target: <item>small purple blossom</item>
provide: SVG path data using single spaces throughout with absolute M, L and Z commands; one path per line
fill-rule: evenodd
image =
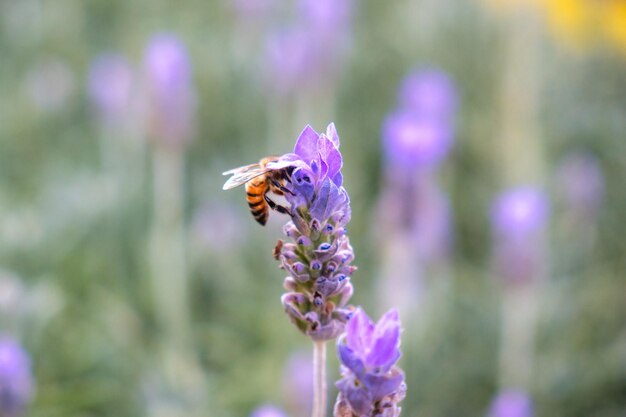
M 192 85 L 191 64 L 185 47 L 179 39 L 171 34 L 158 34 L 153 37 L 146 48 L 144 60 L 150 103 L 150 123 L 151 133 L 158 139 L 171 146 L 181 146 L 190 140 L 193 128 L 196 103 Z
M 344 31 L 349 27 L 353 11 L 353 4 L 352 0 L 299 0 L 298 5 L 302 23 L 311 27 L 311 30 L 319 31 L 319 36 L 326 36 Z
M 399 402 L 404 398 L 406 390 L 403 371 L 395 365 L 401 355 L 399 347 L 401 327 L 398 311 L 393 309 L 384 314 L 378 322 L 374 323 L 362 309 L 358 308 L 347 323 L 345 333 L 338 341 L 338 353 L 341 364 L 342 378 L 336 383 L 339 393 L 335 407 L 335 416 L 376 416 L 380 415 L 397 417 L 400 413 Z
M 448 74 L 440 70 L 434 69 L 429 70 L 417 70 L 412 72 L 403 80 L 398 95 L 401 108 L 418 115 L 424 117 L 450 123 L 455 114 L 458 103 L 458 98 L 456 88 L 453 81 Z
M 530 397 L 523 391 L 514 389 L 508 389 L 501 392 L 496 396 L 491 405 L 489 410 L 488 417 L 531 417 L 534 415 L 532 401 Z
M 14 340 L 7 336 L 0 336 L 0 415 L 10 417 L 16 417 L 22 414 L 26 406 L 32 398 L 34 389 L 33 382 L 30 359 L 25 350 Z
M 419 116 L 406 111 L 397 111 L 388 116 L 383 125 L 383 143 L 386 156 L 390 165 L 397 166 L 407 169 L 418 167 L 430 167 L 437 166 L 448 154 L 453 143 L 453 133 L 450 125 L 437 119 Z
M 126 58 L 121 55 L 113 53 L 108 53 L 97 56 L 93 61 L 89 69 L 88 88 L 89 96 L 96 111 L 97 116 L 100 118 L 103 125 L 118 125 L 123 123 L 128 116 L 133 92 L 134 77 L 133 70 Z
M 287 415 L 279 408 L 275 406 L 267 404 L 259 407 L 253 411 L 250 415 L 250 417 L 287 417 Z

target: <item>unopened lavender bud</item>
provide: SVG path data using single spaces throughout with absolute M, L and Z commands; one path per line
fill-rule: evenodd
M 317 249 L 313 251 L 317 258 L 323 262 L 330 260 L 332 256 L 336 253 L 337 249 L 338 249 L 336 244 L 323 243 Z
M 353 311 L 351 310 L 340 308 L 338 308 L 333 311 L 333 317 L 342 322 L 345 323 L 348 321 L 353 314 Z
M 281 263 L 280 267 L 285 270 L 295 279 L 299 282 L 305 282 L 309 280 L 310 276 L 306 270 L 306 266 L 299 262 L 290 263 L 288 260 L 284 259 Z
M 293 293 L 289 293 L 282 295 L 281 300 L 283 305 L 292 304 L 303 304 L 306 302 L 306 298 L 303 294 L 299 293 L 291 292 Z
M 300 232 L 299 232 L 297 227 L 291 222 L 289 222 L 283 226 L 283 233 L 288 237 L 293 238 L 291 239 L 296 239 L 300 236 Z
M 322 295 L 320 293 L 316 293 L 313 298 L 313 304 L 317 307 L 321 307 L 324 303 Z
M 327 263 L 326 268 L 327 273 L 332 274 L 337 269 L 337 265 L 336 263 L 331 261 Z
M 299 262 L 295 262 L 292 266 L 293 271 L 297 274 L 299 275 L 304 273 L 306 271 L 306 267 L 303 263 Z
M 315 312 L 309 312 L 304 315 L 305 320 L 315 326 L 319 325 L 319 317 L 317 313 Z
M 349 300 L 352 296 L 354 291 L 352 284 L 348 281 L 343 287 L 341 290 L 339 299 L 337 303 L 338 307 L 342 307 L 346 305 Z
M 309 246 L 311 245 L 311 241 L 308 237 L 304 236 L 300 236 L 296 241 L 298 245 L 303 246 Z
M 335 229 L 333 225 L 331 224 L 326 224 L 323 229 L 323 233 L 327 235 L 333 233 Z
M 322 269 L 323 265 L 319 260 L 316 259 L 312 261 L 310 265 L 310 269 L 313 271 L 319 271 Z
M 296 280 L 292 277 L 286 277 L 283 283 L 283 286 L 286 290 L 291 291 L 296 291 L 297 285 Z
M 316 290 L 324 297 L 322 298 L 327 298 L 331 296 L 337 288 L 338 284 L 336 280 L 332 280 L 325 277 L 319 277 L 316 281 L 315 286 Z
M 351 263 L 354 258 L 354 255 L 352 251 L 344 250 L 341 251 L 337 253 L 337 258 L 332 258 L 334 259 L 338 259 L 341 264 Z
M 336 339 L 342 332 L 344 328 L 344 323 L 337 320 L 331 320 L 325 325 L 319 325 L 318 327 L 314 328 L 307 333 L 313 340 L 318 341 L 323 341 Z
M 293 260 L 298 258 L 296 254 L 293 250 L 283 250 L 281 253 L 281 257 L 286 260 Z

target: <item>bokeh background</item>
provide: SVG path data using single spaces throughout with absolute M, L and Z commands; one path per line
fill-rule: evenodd
M 23 0 L 0 2 L 0 319 L 0 381 L 4 416 L 247 416 L 262 404 L 271 404 L 293 417 L 308 415 L 311 343 L 290 324 L 279 303 L 284 275 L 270 255 L 286 218 L 273 214 L 267 227 L 257 225 L 247 210 L 242 189 L 222 192 L 222 171 L 288 151 L 307 122 L 320 132 L 334 120 L 342 142 L 345 184 L 352 200 L 351 240 L 356 252 L 353 302 L 377 317 L 392 305 L 400 308 L 404 328 L 402 365 L 407 375 L 408 395 L 403 404 L 403 416 L 624 416 L 626 412 L 626 226 L 626 4 L 620 0 L 422 0 L 418 1 L 274 0 L 197 1 Z M 328 368 L 332 381 L 339 374 L 331 345 Z M 337 393 L 330 380 L 331 403 Z

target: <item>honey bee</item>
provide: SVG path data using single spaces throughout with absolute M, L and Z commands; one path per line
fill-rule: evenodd
M 246 199 L 252 214 L 256 221 L 262 225 L 265 225 L 269 216 L 269 210 L 271 209 L 284 214 L 289 214 L 289 210 L 283 206 L 275 203 L 268 195 L 270 191 L 278 195 L 284 195 L 285 193 L 294 194 L 283 185 L 290 180 L 291 174 L 293 170 L 292 166 L 280 168 L 269 168 L 266 166 L 270 163 L 279 161 L 277 156 L 270 156 L 261 159 L 258 163 L 248 165 L 232 169 L 223 173 L 223 175 L 232 175 L 223 186 L 223 190 L 231 189 L 245 184 Z

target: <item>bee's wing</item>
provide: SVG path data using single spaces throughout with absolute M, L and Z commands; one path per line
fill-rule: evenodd
M 228 190 L 244 184 L 252 179 L 265 173 L 270 170 L 261 167 L 258 163 L 240 167 L 224 172 L 223 175 L 233 175 L 226 182 L 223 186 L 223 190 Z

